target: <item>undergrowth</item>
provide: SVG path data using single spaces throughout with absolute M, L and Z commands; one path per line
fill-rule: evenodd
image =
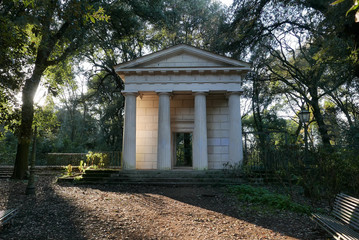
M 250 203 L 258 207 L 264 207 L 273 210 L 277 209 L 280 210 L 285 210 L 300 213 L 310 214 L 311 210 L 309 206 L 296 203 L 291 200 L 289 196 L 284 195 L 270 192 L 270 191 L 264 188 L 260 187 L 255 187 L 248 185 L 242 184 L 244 185 L 229 186 L 228 188 L 229 192 L 235 194 L 239 200 L 245 202 Z

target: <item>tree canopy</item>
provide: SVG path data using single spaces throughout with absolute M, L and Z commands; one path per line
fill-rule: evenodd
M 296 114 L 303 108 L 309 108 L 311 115 L 310 129 L 312 146 L 326 145 L 330 147 L 339 144 L 354 144 L 358 138 L 359 132 L 358 120 L 359 116 L 358 96 L 359 62 L 358 58 L 359 24 L 354 21 L 356 10 L 352 12 L 352 1 L 338 1 L 334 4 L 329 0 L 235 0 L 232 6 L 226 7 L 218 2 L 209 0 L 169 1 L 157 0 L 85 1 L 65 0 L 28 1 L 7 0 L 0 2 L 0 46 L 0 121 L 2 141 L 10 140 L 12 149 L 17 143 L 14 178 L 25 178 L 33 124 L 41 125 L 39 151 L 48 152 L 82 152 L 92 150 L 121 150 L 124 99 L 121 94 L 123 82 L 113 69 L 114 65 L 181 43 L 187 44 L 235 58 L 251 61 L 253 70 L 248 74 L 244 88 L 243 102 L 247 104 L 243 116 L 245 131 L 287 131 L 294 136 L 293 143 L 300 144 L 302 127 Z M 37 106 L 33 98 L 40 87 L 48 94 L 45 106 Z M 3 152 L 10 152 L 9 148 L 3 148 Z

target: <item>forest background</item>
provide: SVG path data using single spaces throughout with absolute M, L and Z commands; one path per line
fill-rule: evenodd
M 114 71 L 113 66 L 168 47 L 183 43 L 230 57 L 250 62 L 253 69 L 247 76 L 241 106 L 244 132 L 285 132 L 290 136 L 285 143 L 294 151 L 300 151 L 303 145 L 303 124 L 299 121 L 298 114 L 302 108 L 310 109 L 311 117 L 309 124 L 309 149 L 316 159 L 312 182 L 326 180 L 332 192 L 345 188 L 358 193 L 359 154 L 355 151 L 359 148 L 359 62 L 358 57 L 359 29 L 357 0 L 336 1 L 333 5 L 333 0 L 235 0 L 230 7 L 212 0 L 121 0 L 117 1 L 103 0 L 65 1 L 5 0 L 0 2 L 0 164 L 15 164 L 14 178 L 23 179 L 26 175 L 32 135 L 34 126 L 38 127 L 37 164 L 46 164 L 46 153 L 82 153 L 90 151 L 121 151 L 124 99 L 121 93 L 123 81 Z M 277 136 L 270 140 L 275 145 L 281 146 L 284 140 Z M 266 140 L 259 135 L 255 138 L 260 149 Z M 314 192 L 319 189 L 309 189 Z

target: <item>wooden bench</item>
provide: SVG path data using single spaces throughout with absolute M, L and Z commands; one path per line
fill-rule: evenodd
M 2 226 L 10 220 L 16 215 L 18 210 L 16 209 L 9 209 L 5 210 L 0 210 L 0 227 Z
M 328 216 L 323 214 L 316 213 L 312 214 L 312 219 L 336 239 L 355 240 L 359 240 L 359 200 L 346 194 L 341 193 L 336 196 L 332 212 L 332 216 Z

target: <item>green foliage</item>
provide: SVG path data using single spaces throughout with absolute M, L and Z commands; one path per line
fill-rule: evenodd
M 28 163 L 29 148 L 31 140 L 31 128 L 33 123 L 34 111 L 34 96 L 43 78 L 46 69 L 50 66 L 55 66 L 59 63 L 71 58 L 79 52 L 86 43 L 85 39 L 87 39 L 86 33 L 96 28 L 93 24 L 86 24 L 84 17 L 89 6 L 101 3 L 97 1 L 51 1 L 47 0 L 41 1 L 16 1 L 9 0 L 0 2 L 0 16 L 1 26 L 5 25 L 7 27 L 2 27 L 0 32 L 1 46 L 6 51 L 0 50 L 0 77 L 5 79 L 4 82 L 1 78 L 0 91 L 6 90 L 5 94 L 7 98 L 14 98 L 13 91 L 22 91 L 22 98 L 21 119 L 18 134 L 18 150 L 15 161 L 13 178 L 20 179 L 25 178 Z M 98 11 L 93 13 L 91 17 L 100 19 L 106 17 L 102 8 Z M 2 56 L 9 63 L 2 65 Z
M 165 2 L 160 6 L 162 19 L 154 24 L 153 23 L 153 28 L 148 31 L 148 33 L 152 38 L 150 44 L 150 49 L 154 51 L 178 44 L 183 43 L 207 49 L 218 50 L 214 48 L 218 40 L 217 36 L 220 26 L 226 19 L 226 15 L 225 8 L 218 3 L 208 0 L 192 0 L 182 1 L 170 0 Z
M 84 173 L 86 169 L 86 163 L 83 163 L 85 162 L 81 160 L 79 165 L 78 168 L 80 172 L 80 173 Z
M 103 153 L 89 151 L 87 155 L 85 156 L 87 157 L 86 162 L 87 166 L 88 166 L 91 168 L 103 168 L 107 167 L 109 163 L 108 160 L 109 159 L 107 154 Z
M 83 179 L 83 177 L 84 176 L 80 175 L 75 177 L 74 178 L 75 181 L 79 181 Z
M 18 127 L 20 124 L 20 112 L 18 108 L 14 105 L 15 103 L 12 98 L 8 96 L 7 97 L 5 93 L 1 91 L 1 87 L 0 89 L 0 126 L 2 126 L 2 128 L 0 132 L 0 137 L 5 135 L 4 134 L 8 131 L 14 133 L 18 132 Z
M 231 162 L 227 162 L 223 164 L 223 171 L 227 174 L 233 177 L 240 177 L 244 175 L 245 173 L 245 167 L 237 163 L 235 164 L 229 163 Z
M 236 195 L 240 201 L 247 202 L 259 206 L 264 206 L 270 208 L 268 209 L 273 209 L 286 210 L 301 213 L 310 214 L 310 207 L 293 202 L 289 197 L 281 194 L 273 193 L 268 190 L 264 188 L 259 187 L 255 187 L 248 185 L 238 185 L 236 186 L 232 186 L 228 187 L 228 191 Z
M 100 21 L 104 21 L 108 22 L 110 20 L 110 16 L 105 14 L 105 10 L 101 7 L 96 11 L 94 10 L 92 5 L 91 5 L 87 7 L 87 15 L 86 13 L 85 18 L 86 20 L 90 19 L 92 23 L 96 23 L 96 20 Z
M 357 0 L 353 0 L 353 4 L 354 3 L 346 13 L 346 17 L 350 12 L 355 11 L 356 11 L 356 20 L 355 18 L 356 22 L 359 22 L 359 17 L 358 19 L 357 15 L 359 15 L 359 1 Z M 345 1 L 346 0 L 337 0 L 333 2 L 332 1 L 331 5 L 335 5 Z
M 315 128 L 315 133 L 319 135 L 323 144 L 330 145 L 336 136 L 340 140 L 340 135 L 327 119 L 323 112 L 322 102 L 329 98 L 333 98 L 337 105 L 347 118 L 357 115 L 357 111 L 348 111 L 347 107 L 354 105 L 357 109 L 357 102 L 350 99 L 351 94 L 345 94 L 343 90 L 348 82 L 353 78 L 355 67 L 357 77 L 359 72 L 358 58 L 353 57 L 353 52 L 357 52 L 356 42 L 358 41 L 357 27 L 345 19 L 345 7 L 340 6 L 330 7 L 328 1 L 260 1 L 235 0 L 233 8 L 233 20 L 227 25 L 225 36 L 231 40 L 225 48 L 234 56 L 246 56 L 248 50 L 253 61 L 253 72 L 249 74 L 247 79 L 252 80 L 253 86 L 249 86 L 246 92 L 252 103 L 251 113 L 253 117 L 252 125 L 256 131 L 266 131 L 266 125 L 280 127 L 279 121 L 271 121 L 272 116 L 267 113 L 273 105 L 285 104 L 271 113 L 278 117 L 278 111 L 285 112 L 292 116 L 304 103 L 312 109 L 314 124 L 310 124 Z M 354 120 L 348 119 L 345 125 L 351 124 Z M 297 137 L 300 131 L 299 126 L 296 132 Z M 337 29 L 332 31 L 327 29 Z
M 124 106 L 124 99 L 121 93 L 121 89 L 112 76 L 103 79 L 103 74 L 100 74 L 92 78 L 88 85 L 89 89 L 87 93 L 82 99 L 86 99 L 88 112 L 91 113 L 92 117 L 98 119 L 97 121 L 93 121 L 97 126 L 98 130 L 95 140 L 96 147 L 88 150 L 102 150 L 100 151 L 109 150 L 117 150 L 121 148 L 122 144 L 122 134 L 123 116 L 122 114 Z
M 14 162 L 14 157 L 15 159 L 17 141 L 16 137 L 12 132 L 8 131 L 4 131 L 3 136 L 0 136 L 0 165 L 12 165 Z
M 65 169 L 68 176 L 71 176 L 73 172 L 72 169 L 73 171 L 72 166 L 71 164 L 70 164 L 66 166 Z
M 59 122 L 56 113 L 54 105 L 54 103 L 52 100 L 52 98 L 48 98 L 47 102 L 43 107 L 39 107 L 35 109 L 34 117 L 34 121 L 33 124 L 38 127 L 38 131 L 40 135 L 45 135 L 53 133 L 59 126 Z
M 301 169 L 301 172 L 296 171 L 296 175 L 299 176 L 299 184 L 303 186 L 305 191 L 305 194 L 310 197 L 316 199 L 324 198 L 325 199 L 332 199 L 337 193 L 346 192 L 354 196 L 359 196 L 359 155 L 357 149 L 343 148 L 337 148 L 332 149 L 322 148 L 319 149 L 311 156 L 314 160 L 313 164 L 307 169 Z

